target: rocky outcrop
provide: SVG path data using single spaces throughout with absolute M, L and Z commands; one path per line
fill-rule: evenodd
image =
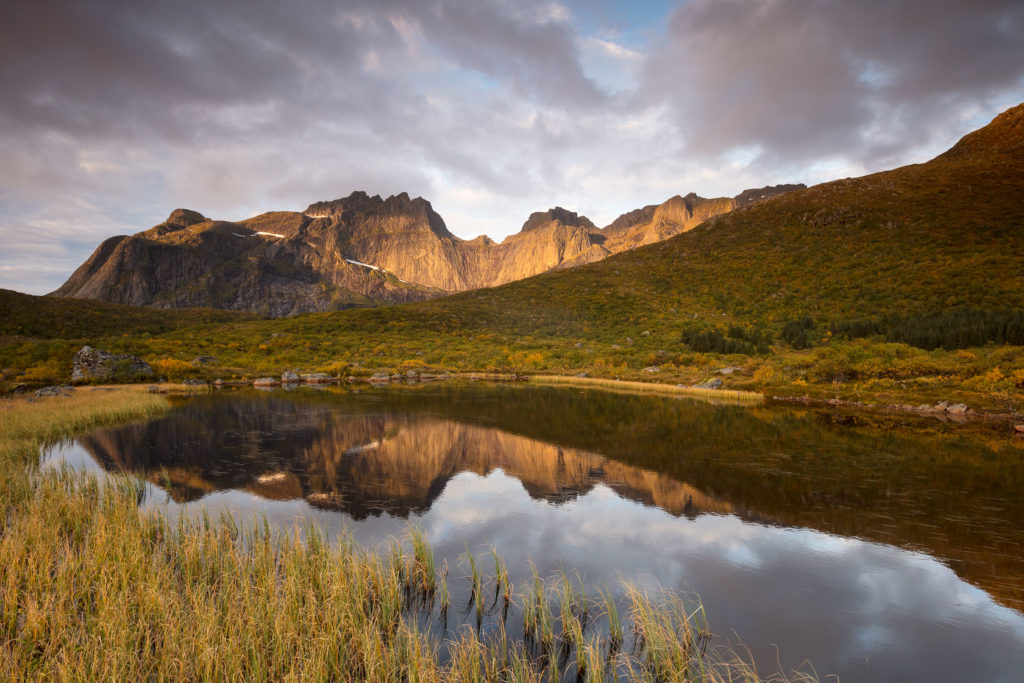
M 124 354 L 113 354 L 107 351 L 85 346 L 75 354 L 73 359 L 72 382 L 104 381 L 128 381 L 152 376 L 153 372 L 149 364 L 135 356 Z
M 356 191 L 345 198 L 313 203 L 302 212 L 270 212 L 239 222 L 213 221 L 194 211 L 176 208 L 164 222 L 134 236 L 118 236 L 106 240 L 54 295 L 163 307 L 207 307 L 252 311 L 276 318 L 299 313 L 422 300 L 448 293 L 498 285 L 552 270 L 598 261 L 611 254 L 667 238 L 690 229 L 713 216 L 733 209 L 738 201 L 730 198 L 705 199 L 692 193 L 625 214 L 602 230 L 585 217 L 561 207 L 531 214 L 519 232 L 498 243 L 484 236 L 465 241 L 452 234 L 427 200 L 402 193 L 385 199 Z M 778 188 L 745 191 L 740 197 L 761 197 Z
M 735 197 L 736 208 L 741 208 L 784 193 L 806 188 L 805 184 L 782 184 L 774 186 L 768 186 L 761 188 L 745 190 Z

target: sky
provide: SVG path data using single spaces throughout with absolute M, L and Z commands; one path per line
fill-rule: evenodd
M 693 191 L 703 196 L 732 196 L 747 188 L 787 182 L 817 183 L 927 160 L 1024 98 L 1024 2 L 1014 0 L 658 0 L 644 2 L 517 0 L 214 0 L 15 0 L 0 7 L 0 287 L 36 294 L 54 291 L 107 236 L 135 233 L 162 222 L 174 208 L 190 208 L 212 218 L 237 221 L 269 210 L 294 210 L 361 190 L 385 196 L 402 192 L 428 199 L 454 234 L 467 239 L 484 233 L 498 240 L 519 230 L 530 213 L 558 205 L 585 214 L 601 227 L 627 211 Z

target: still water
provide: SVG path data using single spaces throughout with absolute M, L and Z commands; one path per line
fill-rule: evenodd
M 46 460 L 99 471 L 137 471 L 148 481 L 144 506 L 173 516 L 229 511 L 242 521 L 261 515 L 289 530 L 313 521 L 331 535 L 348 534 L 365 546 L 378 546 L 418 525 L 456 576 L 463 553 L 489 554 L 493 546 L 507 563 L 513 583 L 525 585 L 531 561 L 545 577 L 563 570 L 580 576 L 590 590 L 620 591 L 623 579 L 654 592 L 660 588 L 700 595 L 716 642 L 748 647 L 763 673 L 797 667 L 807 658 L 819 674 L 837 674 L 841 681 L 1023 681 L 1024 666 L 1024 445 L 1003 429 L 948 425 L 922 419 L 853 416 L 788 408 L 720 406 L 684 399 L 632 396 L 559 388 L 439 385 L 435 386 L 220 393 L 183 401 L 165 416 L 143 423 L 87 433 L 46 453 Z

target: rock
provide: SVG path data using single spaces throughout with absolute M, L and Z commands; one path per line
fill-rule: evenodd
M 224 380 L 220 378 L 217 378 L 213 383 L 214 385 L 219 387 L 220 386 L 224 385 Z
M 580 372 L 575 375 L 575 377 L 580 378 L 586 378 L 590 376 L 588 372 Z
M 647 373 L 651 373 L 651 374 L 661 372 L 660 367 L 656 366 L 650 366 L 643 368 L 643 372 Z
M 710 389 L 720 389 L 723 385 L 723 381 L 719 378 L 713 378 L 701 383 L 693 385 L 695 388 Z
M 59 386 L 49 386 L 38 389 L 35 393 L 35 396 L 40 397 L 54 397 L 67 396 L 73 394 L 73 388 L 69 385 L 61 385 Z
M 333 379 L 325 373 L 319 372 L 317 373 L 302 374 L 301 377 L 302 381 L 308 384 L 321 384 L 330 383 Z
M 408 370 L 406 373 L 406 377 L 409 379 L 413 379 L 417 378 L 419 374 L 417 371 L 413 370 Z
M 184 386 L 197 387 L 203 387 L 207 386 L 207 382 L 205 380 L 196 378 L 188 378 L 183 381 Z
M 951 405 L 945 410 L 950 414 L 957 415 L 963 415 L 967 413 L 969 409 L 967 405 L 962 403 L 957 404 Z
M 277 386 L 281 383 L 277 379 L 271 378 L 259 378 L 253 381 L 253 385 L 256 387 L 270 387 Z
M 386 383 L 390 381 L 390 374 L 382 372 L 377 372 L 372 375 L 370 379 L 371 382 L 382 383 Z
M 740 368 L 729 366 L 718 369 L 716 373 L 723 375 L 731 375 L 739 371 Z
M 199 366 L 217 363 L 216 357 L 203 355 L 197 357 L 192 360 L 192 364 L 195 366 Z
M 155 394 L 165 394 L 166 390 L 156 385 L 150 385 L 147 389 L 148 393 Z
M 281 377 L 281 383 L 297 383 L 300 381 L 300 377 L 295 371 L 289 370 L 283 373 Z
M 72 381 L 77 382 L 101 380 L 102 381 L 126 381 L 143 377 L 149 377 L 153 375 L 152 368 L 138 357 L 126 354 L 116 355 L 104 350 L 96 349 L 89 346 L 83 346 L 75 355 L 73 361 Z
M 1016 424 L 1013 428 L 1016 433 L 1020 435 L 1024 435 L 1024 424 Z
M 642 336 L 648 336 L 650 335 L 650 331 L 646 330 L 645 330 L 639 335 Z

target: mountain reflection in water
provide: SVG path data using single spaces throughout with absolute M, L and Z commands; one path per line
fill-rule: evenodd
M 316 507 L 343 512 L 356 521 L 385 512 L 404 518 L 427 511 L 451 478 L 466 471 L 484 476 L 497 469 L 518 480 L 532 497 L 558 503 L 573 499 L 602 482 L 624 498 L 661 508 L 676 516 L 703 512 L 730 513 L 731 507 L 667 476 L 634 467 L 583 450 L 564 448 L 499 430 L 414 414 L 355 415 L 336 412 L 329 406 L 262 398 L 223 401 L 196 400 L 166 418 L 116 429 L 100 429 L 77 440 L 105 469 L 144 472 L 149 481 L 166 489 L 176 503 L 186 503 L 219 489 L 243 489 L 272 500 L 304 499 Z
M 158 420 L 85 434 L 77 442 L 104 469 L 137 471 L 166 493 L 149 502 L 170 498 L 169 513 L 224 506 L 241 517 L 257 511 L 285 527 L 305 518 L 370 545 L 402 532 L 409 519 L 424 528 L 438 555 L 454 567 L 463 551 L 485 552 L 493 543 L 513 569 L 533 560 L 541 572 L 578 571 L 592 585 L 614 586 L 620 578 L 699 592 L 720 637 L 735 631 L 766 666 L 774 660 L 776 642 L 787 667 L 808 656 L 820 672 L 838 672 L 843 680 L 1011 680 L 1024 666 L 1024 619 L 1021 615 L 1024 534 L 1020 445 L 1011 440 L 923 423 L 912 431 L 834 424 L 835 415 L 802 411 L 714 406 L 685 401 L 566 390 L 483 386 L 226 394 L 193 398 Z

